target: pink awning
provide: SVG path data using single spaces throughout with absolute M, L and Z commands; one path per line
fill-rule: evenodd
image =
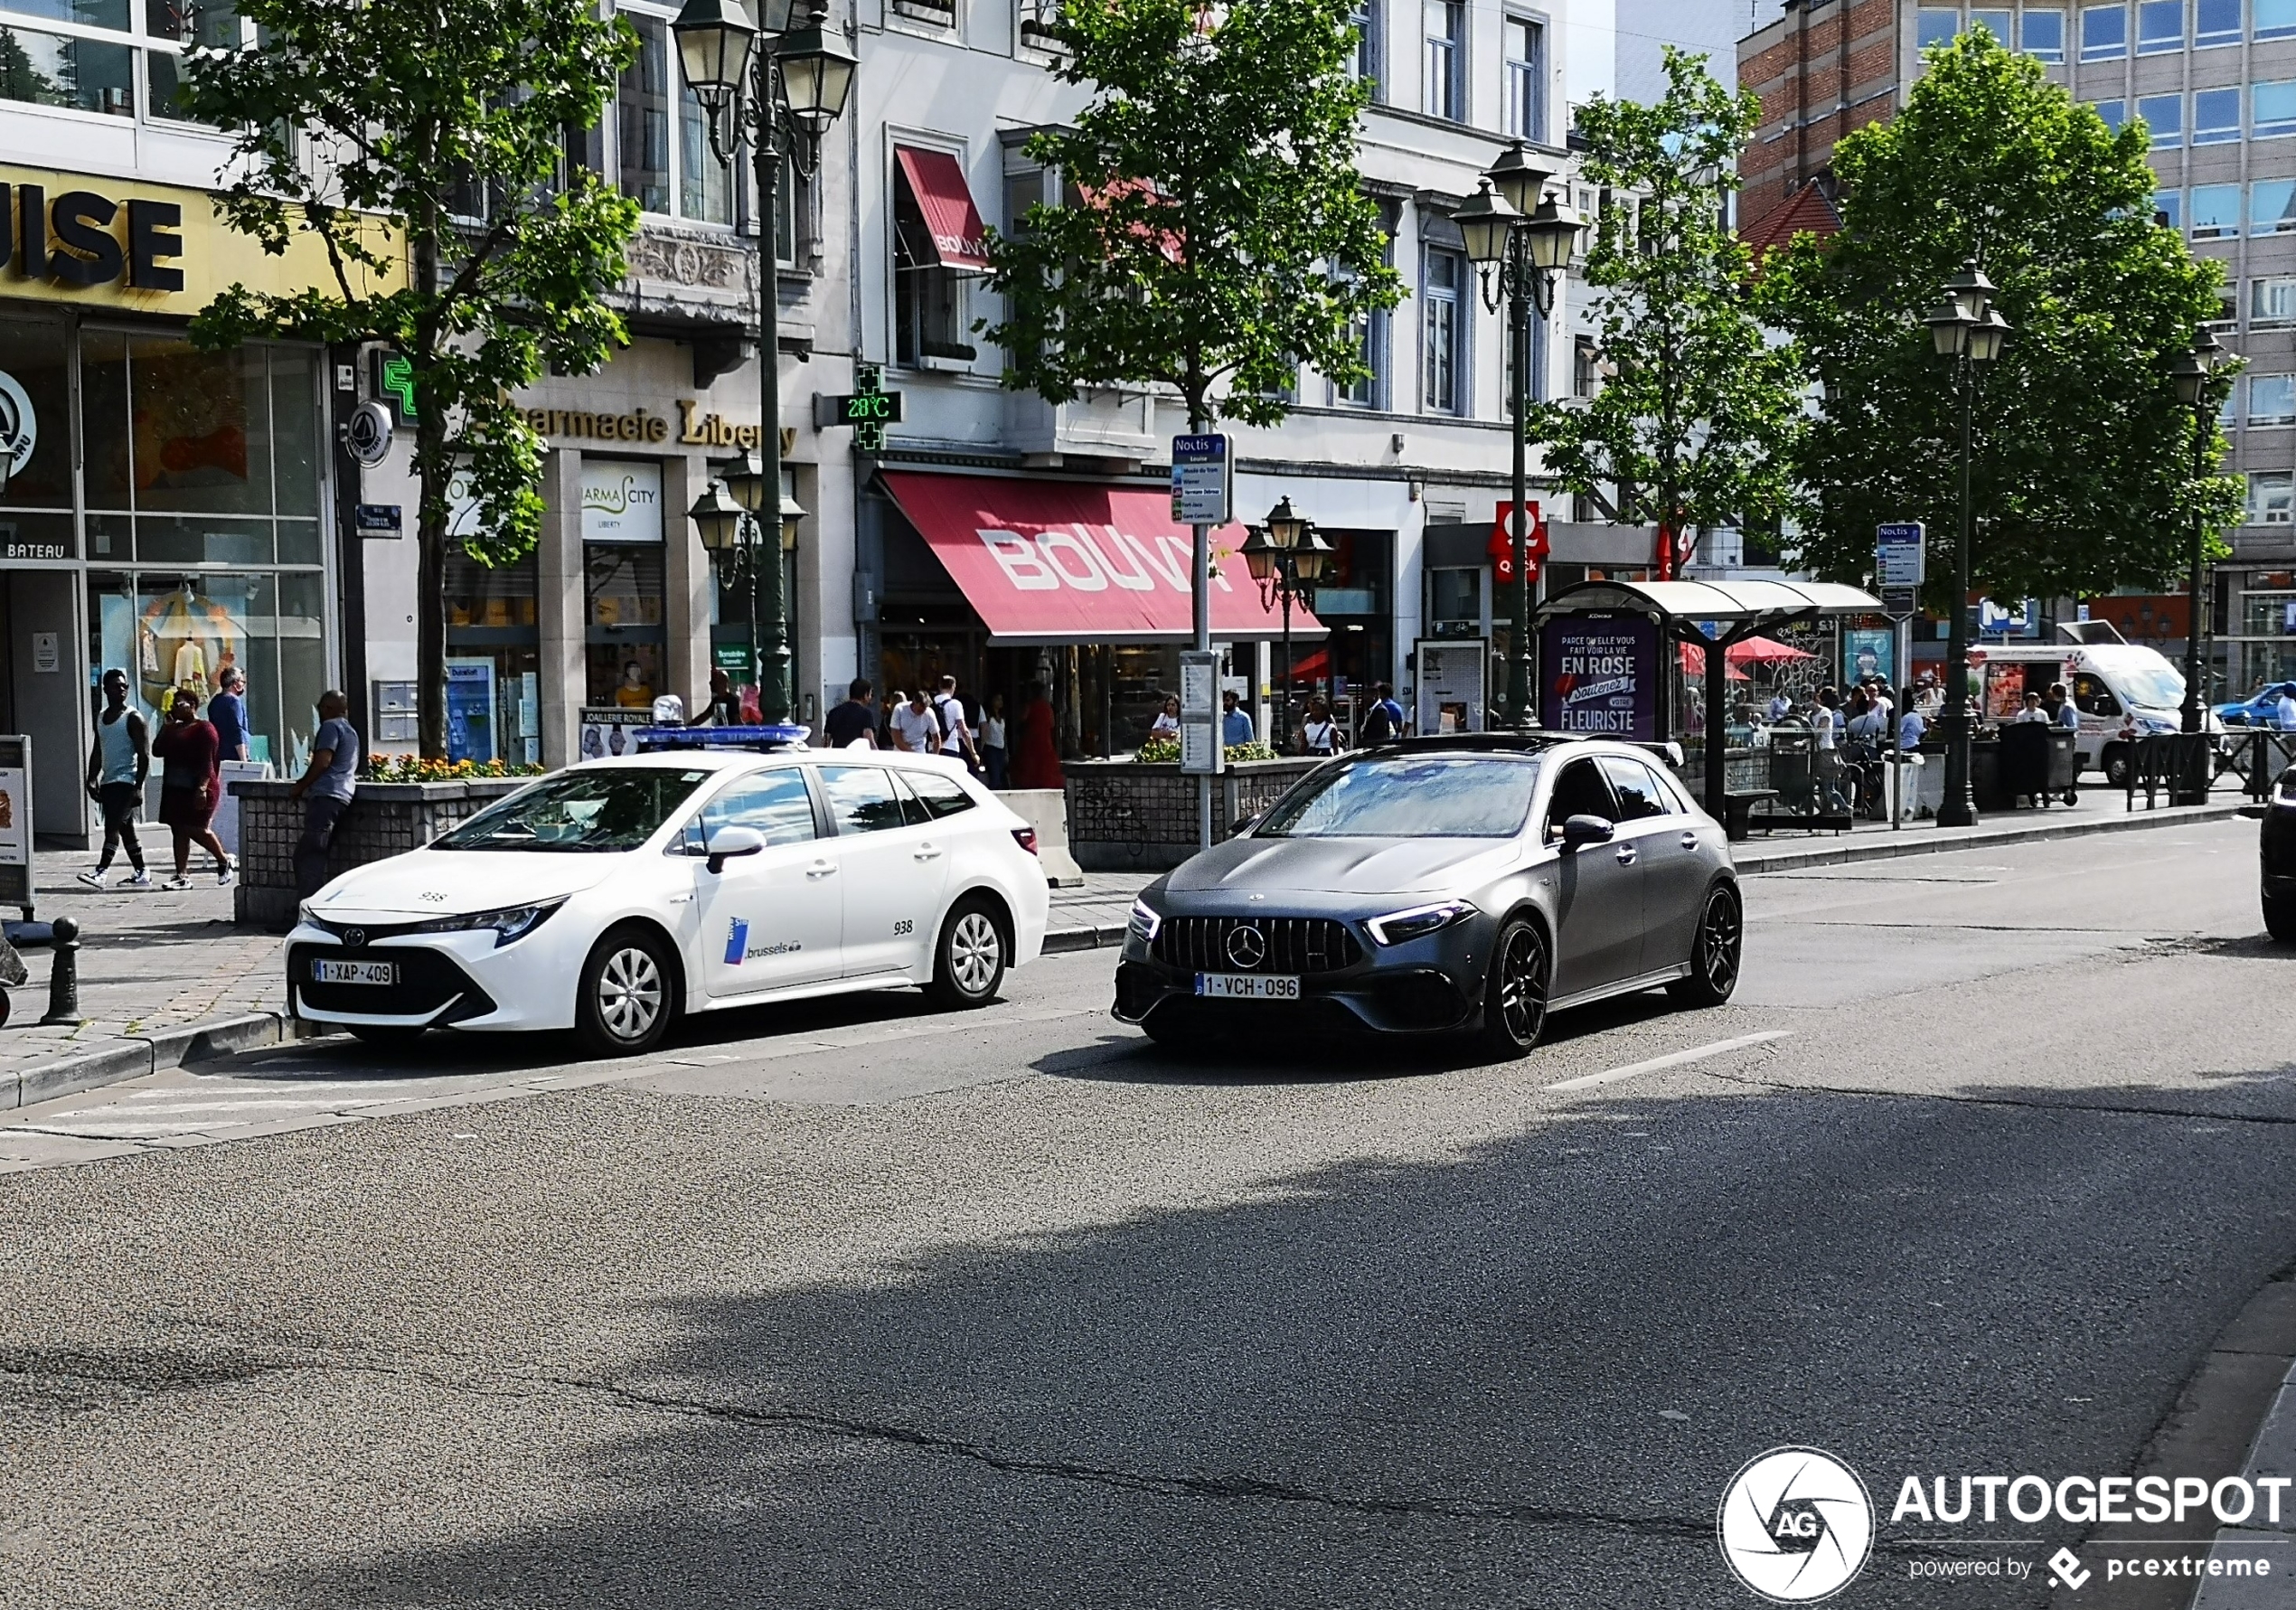
M 1081 483 L 884 471 L 880 478 L 996 640 L 1009 642 L 1190 641 L 1191 532 L 1172 521 L 1169 494 L 1160 490 Z M 1258 640 L 1281 635 L 1282 615 L 1263 600 L 1239 554 L 1247 532 L 1232 523 L 1211 535 L 1217 574 L 1210 586 L 1213 637 L 1220 641 Z M 1327 631 L 1307 608 L 1294 604 L 1290 624 L 1294 638 L 1319 639 Z
M 933 253 L 942 267 L 966 272 L 986 272 L 991 266 L 985 250 L 985 228 L 956 158 L 946 152 L 897 146 L 896 157 L 925 221 Z

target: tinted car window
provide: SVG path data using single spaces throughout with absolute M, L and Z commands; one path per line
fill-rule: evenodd
M 886 769 L 873 767 L 823 766 L 818 772 L 839 834 L 861 833 L 905 826 L 901 801 Z
M 1253 834 L 1256 837 L 1510 837 L 1522 829 L 1537 779 L 1537 761 L 1520 757 L 1440 755 L 1369 758 L 1322 767 L 1279 799 Z
M 1668 814 L 1671 809 L 1671 802 L 1648 767 L 1639 761 L 1623 757 L 1601 757 L 1600 765 L 1613 788 L 1620 811 L 1619 821 L 1630 821 Z
M 974 808 L 976 802 L 956 779 L 940 775 L 919 772 L 903 772 L 901 776 L 933 817 L 943 818 Z
M 673 770 L 658 767 L 619 767 L 588 765 L 564 772 L 507 797 L 434 842 L 431 849 L 448 851 L 581 852 L 619 852 L 638 848 L 666 823 L 710 772 L 704 770 Z
M 1557 777 L 1546 820 L 1545 831 L 1548 838 L 1558 837 L 1568 817 L 1584 814 L 1614 822 L 1619 820 L 1618 808 L 1595 759 L 1588 758 L 1569 762 Z
M 929 812 L 914 792 L 915 778 L 895 772 L 894 780 L 900 801 L 904 824 L 911 826 L 927 824 L 932 819 Z
M 707 835 L 722 826 L 738 825 L 757 830 L 768 845 L 804 842 L 817 836 L 810 793 L 799 770 L 786 769 L 744 779 L 705 805 L 698 816 L 698 833 L 690 830 L 688 839 L 706 845 Z

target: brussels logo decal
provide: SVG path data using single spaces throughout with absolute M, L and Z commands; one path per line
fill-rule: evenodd
M 1786 1445 L 1761 1454 L 1740 1470 L 1726 1488 L 1717 1516 L 1717 1539 L 1725 1561 L 1746 1586 L 1774 1604 L 1815 1603 L 1839 1592 L 1857 1577 L 1869 1555 L 1874 1530 L 1874 1507 L 1861 1480 L 1851 1468 L 1821 1449 Z

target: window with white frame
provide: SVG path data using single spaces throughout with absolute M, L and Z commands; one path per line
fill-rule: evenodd
M 1373 101 L 1385 102 L 1381 48 L 1385 12 L 1381 0 L 1357 0 L 1349 20 L 1357 35 L 1354 58 L 1351 66 L 1355 77 L 1369 83 Z
M 1542 143 L 1546 140 L 1544 27 L 1538 20 L 1510 14 L 1504 23 L 1506 91 L 1506 132 L 1525 139 Z
M 2021 13 L 2018 45 L 2023 52 L 2047 63 L 2061 63 L 2065 59 L 2065 14 L 2061 9 L 2028 7 Z
M 2285 232 L 2296 232 L 2296 181 L 2271 180 L 2252 183 L 2249 197 L 2248 226 L 2251 235 L 2264 235 Z
M 140 114 L 155 120 L 190 121 L 177 101 L 183 81 L 182 52 L 194 48 L 236 49 L 247 42 L 246 24 L 228 0 L 195 5 L 190 0 L 5 0 L 0 10 L 13 14 L 0 24 L 0 100 L 129 118 Z
M 2296 374 L 2282 373 L 2264 374 L 2247 375 L 2248 400 L 2246 419 L 2251 427 L 2296 424 Z
M 2179 94 L 2140 98 L 2136 104 L 2137 114 L 2146 124 L 2150 134 L 2151 147 L 2157 149 L 2178 146 L 2183 144 L 2182 117 L 2183 100 Z
M 1425 67 L 1422 110 L 1431 116 L 1463 122 L 1466 118 L 1464 71 L 1466 16 L 1465 0 L 1423 0 Z
M 2127 56 L 2129 44 L 2127 5 L 2122 4 L 2083 7 L 2081 14 L 2081 59 L 2084 61 L 2108 60 Z
M 2219 304 L 2216 316 L 2209 322 L 2212 327 L 2230 331 L 2237 328 L 2239 320 L 2239 301 L 2236 284 L 2228 282 L 2220 285 L 2218 289 Z
M 975 275 L 944 260 L 946 256 L 926 213 L 926 201 L 912 188 L 904 151 L 893 172 L 895 328 L 897 361 L 908 366 L 924 366 L 932 359 L 970 364 L 977 354 L 970 341 L 970 283 Z
M 2012 14 L 2005 9 L 1972 9 L 1969 14 L 1969 28 L 1973 29 L 1983 26 L 1997 42 L 2008 48 L 2013 42 Z
M 2156 222 L 2169 228 L 2181 231 L 2181 193 L 2175 189 L 2166 189 L 2154 192 L 2152 205 Z
M 619 10 L 636 33 L 640 49 L 619 77 L 615 119 L 619 189 L 645 212 L 704 223 L 728 225 L 736 221 L 734 174 L 718 161 L 710 146 L 708 119 L 698 98 L 683 84 L 666 16 L 624 7 Z
M 2235 87 L 2197 90 L 2193 95 L 2191 143 L 2195 146 L 2237 142 L 2241 134 L 2240 90 Z
M 2197 48 L 2235 45 L 2241 42 L 2244 32 L 2243 0 L 2195 0 L 2194 43 Z
M 2253 37 L 2259 41 L 2296 35 L 2296 0 L 2253 0 Z
M 2257 83 L 2251 89 L 2251 127 L 2254 137 L 2262 138 L 2296 135 L 2296 80 Z
M 2296 471 L 2261 471 L 2248 474 L 2247 523 L 2254 525 L 2285 524 L 2291 523 L 2291 513 L 2296 511 Z
M 2281 327 L 2296 324 L 2296 277 L 2263 277 L 2250 280 L 2250 324 L 2252 328 Z
M 2140 0 L 2138 10 L 2138 54 L 2173 53 L 2183 49 L 2185 39 L 2185 0 Z
M 2237 426 L 2239 419 L 2239 402 L 2242 393 L 2242 376 L 2235 375 L 2224 385 L 2217 418 L 2218 426 L 2228 430 Z
M 1424 252 L 1421 295 L 1423 361 L 1422 408 L 1427 412 L 1458 414 L 1466 413 L 1465 362 L 1469 275 L 1463 252 L 1431 247 Z
M 2090 103 L 2111 131 L 2117 135 L 2126 123 L 2126 102 L 2118 99 Z

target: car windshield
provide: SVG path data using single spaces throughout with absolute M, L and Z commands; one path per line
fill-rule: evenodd
M 2173 710 L 2181 706 L 2186 687 L 2182 676 L 2165 667 L 2134 666 L 2123 669 L 2114 679 L 2122 683 L 2131 703 L 2150 709 Z
M 448 851 L 620 852 L 639 848 L 664 824 L 710 773 L 705 770 L 673 770 L 660 767 L 585 766 L 548 778 L 489 807 L 435 842 L 431 848 Z
M 1254 833 L 1256 837 L 1506 838 L 1522 831 L 1537 777 L 1537 760 L 1517 756 L 1432 755 L 1370 758 L 1326 767 L 1312 775 L 1277 802 Z

